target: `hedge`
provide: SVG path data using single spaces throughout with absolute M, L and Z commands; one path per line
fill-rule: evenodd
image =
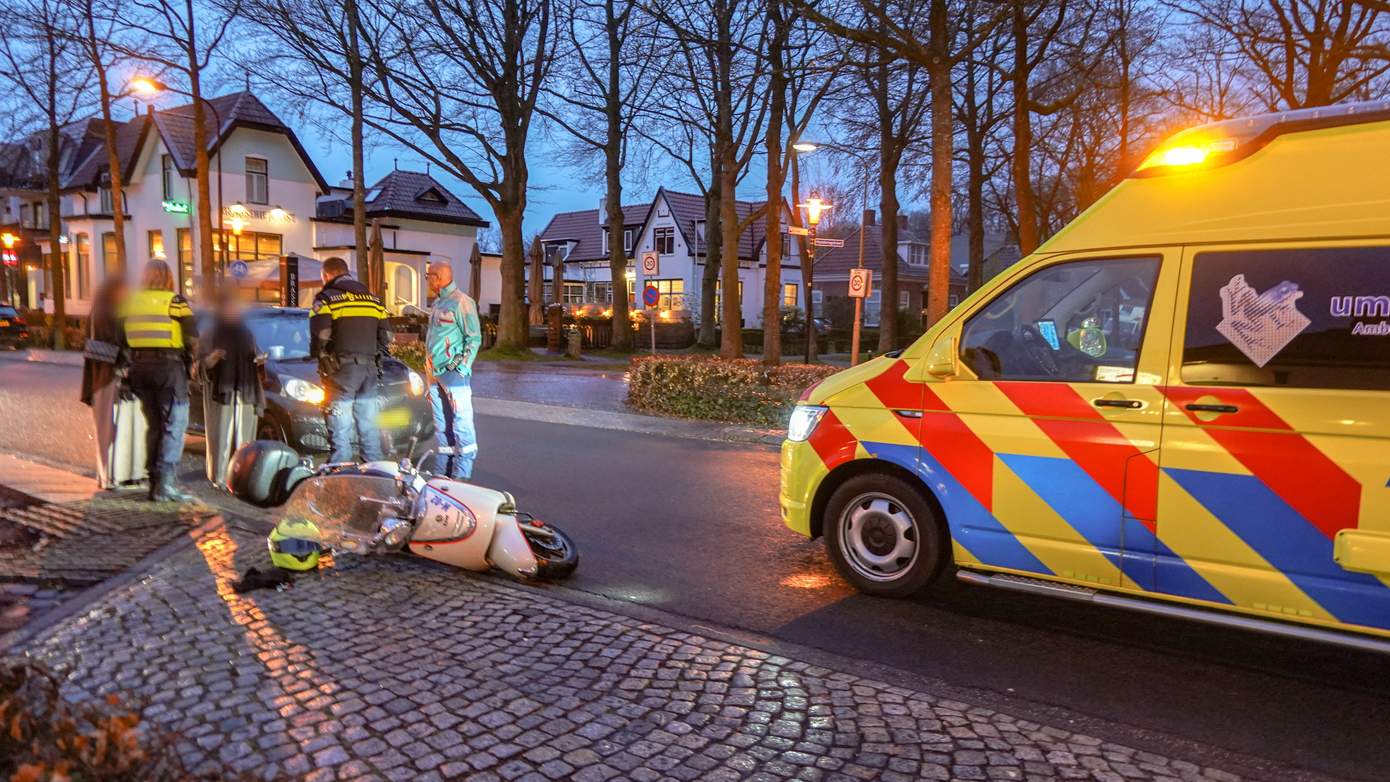
M 770 367 L 755 359 L 737 359 L 684 355 L 634 356 L 629 373 L 628 405 L 644 412 L 690 418 L 774 426 L 785 424 L 791 407 L 806 388 L 836 372 L 837 368 L 821 365 L 790 364 Z

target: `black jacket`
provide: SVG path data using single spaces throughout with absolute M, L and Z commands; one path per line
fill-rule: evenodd
M 372 359 L 386 352 L 391 342 L 388 315 L 381 301 L 369 292 L 363 284 L 346 276 L 340 276 L 325 285 L 313 300 L 310 323 L 312 354 L 322 359 L 327 356 L 342 358 L 363 358 Z

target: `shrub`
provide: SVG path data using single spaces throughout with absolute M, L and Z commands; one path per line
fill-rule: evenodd
M 390 354 L 414 370 L 423 373 L 426 356 L 426 350 L 424 342 L 420 340 L 407 341 L 403 340 L 395 340 L 390 347 Z
M 729 359 L 688 355 L 634 356 L 629 374 L 628 403 L 636 409 L 652 413 L 702 419 L 764 425 L 782 425 L 791 407 L 805 389 L 837 371 L 834 367 L 798 364 L 769 367 L 754 359 Z

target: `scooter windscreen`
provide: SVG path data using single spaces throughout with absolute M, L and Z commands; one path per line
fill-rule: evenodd
M 396 482 L 389 478 L 375 476 L 332 474 L 308 479 L 299 484 L 280 513 L 279 521 L 307 521 L 317 528 L 322 546 L 343 550 L 364 552 L 371 546 L 384 518 L 394 515 L 393 510 L 403 502 Z

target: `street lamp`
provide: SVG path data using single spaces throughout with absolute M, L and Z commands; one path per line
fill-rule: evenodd
M 805 209 L 808 223 L 806 268 L 802 274 L 807 281 L 806 352 L 805 359 L 808 365 L 811 361 L 813 339 L 816 339 L 815 325 L 811 303 L 811 282 L 816 246 L 816 231 L 823 212 L 834 205 L 820 198 L 814 190 L 806 202 L 795 206 Z
M 195 98 L 191 93 L 172 88 L 158 79 L 143 76 L 132 79 L 129 85 L 129 91 L 143 96 L 148 100 L 152 100 L 162 92 L 171 92 L 200 101 L 211 110 L 214 118 L 216 133 L 220 136 L 222 125 L 220 114 L 213 103 L 200 95 Z M 229 245 L 225 231 L 223 216 L 225 205 L 223 194 L 222 150 L 220 142 L 217 146 L 217 186 L 218 216 L 217 227 L 221 247 L 217 248 L 220 259 L 218 264 L 219 268 L 225 265 L 226 249 Z M 210 285 L 212 281 L 205 281 Z

